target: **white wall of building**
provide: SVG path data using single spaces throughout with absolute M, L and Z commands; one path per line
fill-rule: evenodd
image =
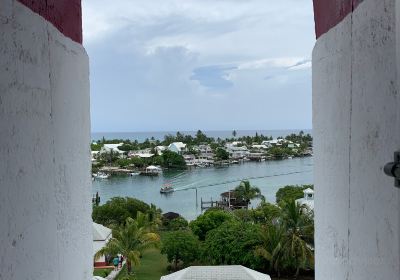
M 90 152 L 89 79 L 88 58 L 82 46 L 67 38 L 49 23 L 41 17 L 15 0 L 0 0 L 0 178 L 0 279 L 14 280 L 33 279 L 47 280 L 76 279 L 90 279 L 92 274 L 92 242 L 90 180 Z
M 313 54 L 313 112 L 314 160 L 316 247 L 316 280 L 357 279 L 400 279 L 400 249 L 399 242 L 400 200 L 399 189 L 394 188 L 393 179 L 383 174 L 383 166 L 393 158 L 393 152 L 400 149 L 399 95 L 397 81 L 395 21 L 395 0 L 364 0 L 353 13 L 349 15 L 340 23 L 318 39 Z

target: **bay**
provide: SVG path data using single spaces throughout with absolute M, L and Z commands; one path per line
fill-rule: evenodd
M 193 220 L 201 213 L 200 204 L 201 199 L 208 201 L 211 199 L 218 200 L 221 193 L 234 188 L 239 184 L 241 179 L 249 178 L 250 183 L 260 188 L 267 201 L 274 203 L 277 190 L 283 186 L 288 185 L 292 185 L 313 184 L 313 157 L 306 157 L 300 158 L 259 162 L 247 162 L 222 168 L 211 167 L 209 168 L 200 168 L 182 171 L 166 171 L 161 175 L 156 177 L 136 176 L 115 176 L 105 180 L 99 180 L 93 181 L 92 190 L 94 195 L 97 191 L 101 198 L 102 203 L 116 196 L 127 197 L 133 197 L 154 204 L 165 212 L 176 212 L 180 214 L 188 220 Z M 177 191 L 166 195 L 159 192 L 161 187 L 165 184 L 171 184 Z M 259 201 L 253 201 L 250 207 L 256 207 Z M 196 204 L 196 192 L 194 188 L 197 188 L 197 207 Z

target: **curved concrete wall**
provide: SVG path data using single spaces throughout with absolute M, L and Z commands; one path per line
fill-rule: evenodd
M 313 109 L 314 159 L 316 246 L 316 280 L 358 279 L 399 279 L 400 271 L 399 241 L 400 201 L 399 190 L 394 187 L 394 180 L 384 175 L 382 170 L 385 163 L 393 160 L 393 151 L 400 149 L 400 139 L 399 102 L 397 78 L 396 49 L 395 0 L 363 0 L 341 20 L 333 24 L 321 33 L 313 52 Z
M 0 176 L 0 279 L 14 280 L 35 279 L 45 280 L 78 279 L 91 279 L 92 271 L 92 245 L 90 189 L 90 159 L 89 80 L 88 58 L 83 47 L 63 34 L 50 22 L 24 5 L 14 0 L 0 0 Z

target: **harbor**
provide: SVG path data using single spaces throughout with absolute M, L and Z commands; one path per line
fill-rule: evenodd
M 247 162 L 243 164 L 236 164 L 226 167 L 197 168 L 183 171 L 170 171 L 166 170 L 158 176 L 129 176 L 129 174 L 113 176 L 105 180 L 96 180 L 92 182 L 92 193 L 96 194 L 98 191 L 102 204 L 114 196 L 126 196 L 133 197 L 158 206 L 165 212 L 175 212 L 179 213 L 187 219 L 191 220 L 198 216 L 202 212 L 201 205 L 201 200 L 206 201 L 216 201 L 220 199 L 220 194 L 235 188 L 242 179 L 248 179 L 254 185 L 260 188 L 267 201 L 275 202 L 275 193 L 281 187 L 286 185 L 301 184 L 309 184 L 313 183 L 313 157 L 305 157 L 291 159 L 256 162 Z M 160 193 L 160 188 L 168 184 L 175 189 L 170 193 Z M 249 207 L 255 207 L 258 202 L 254 201 Z

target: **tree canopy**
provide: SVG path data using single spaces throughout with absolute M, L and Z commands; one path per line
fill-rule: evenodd
M 200 244 L 197 237 L 190 231 L 175 231 L 166 233 L 163 239 L 163 244 L 161 252 L 167 255 L 168 261 L 174 263 L 175 269 L 177 269 L 180 262 L 185 266 L 198 259 L 200 255 Z
M 132 198 L 128 197 L 124 198 L 120 197 L 114 197 L 103 205 L 94 207 L 93 209 L 92 216 L 94 222 L 107 226 L 120 225 L 124 223 L 128 217 L 132 218 L 136 217 L 138 212 L 146 213 L 150 210 L 150 206 L 142 201 Z

